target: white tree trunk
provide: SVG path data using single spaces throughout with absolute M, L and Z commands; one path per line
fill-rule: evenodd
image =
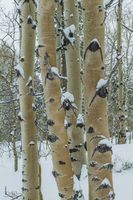
M 39 0 L 38 17 L 38 33 L 39 45 L 42 45 L 39 49 L 40 62 L 41 68 L 41 72 L 43 83 L 46 108 L 48 118 L 49 132 L 48 139 L 50 143 L 52 151 L 53 170 L 53 174 L 55 178 L 58 188 L 60 197 L 65 200 L 72 198 L 73 194 L 73 173 L 70 158 L 68 147 L 67 138 L 67 133 L 64 124 L 65 113 L 61 105 L 61 96 L 60 79 L 51 72 L 51 67 L 56 67 L 56 46 L 54 22 L 55 3 L 54 0 Z
M 22 146 L 23 160 L 23 166 L 22 171 L 23 179 L 22 177 L 23 186 L 22 191 L 23 195 L 23 199 L 28 200 L 30 199 L 35 200 L 39 200 L 40 187 L 39 182 L 39 170 L 38 161 L 37 138 L 37 132 L 35 124 L 35 113 L 32 108 L 32 104 L 34 103 L 34 98 L 32 94 L 32 88 L 34 88 L 33 84 L 34 76 L 34 63 L 35 41 L 35 37 L 36 31 L 32 27 L 33 20 L 35 20 L 35 13 L 36 7 L 33 1 L 29 0 L 28 2 L 26 1 L 21 1 L 21 24 L 22 28 L 21 49 L 21 56 L 19 65 L 18 69 L 21 73 L 22 71 L 22 76 L 19 76 L 19 85 L 20 105 L 20 109 L 21 113 L 19 113 L 19 117 L 21 122 Z M 28 81 L 29 81 L 29 77 L 32 78 L 32 83 L 29 85 L 27 85 Z
M 72 161 L 72 165 L 74 173 L 76 174 L 78 178 L 80 177 L 82 165 L 85 161 L 85 157 L 84 146 L 80 144 L 83 144 L 83 126 L 81 129 L 76 123 L 79 112 L 81 115 L 81 91 L 80 62 L 80 49 L 78 31 L 79 31 L 78 22 L 78 11 L 76 7 L 75 6 L 75 2 L 71 0 L 65 0 L 64 2 L 65 22 L 66 27 L 67 27 L 71 25 L 75 25 L 76 29 L 76 33 L 73 35 L 75 38 L 75 42 L 73 46 L 70 43 L 67 47 L 67 49 L 65 52 L 66 57 L 67 73 L 68 80 L 67 87 L 68 92 L 72 93 L 74 96 L 75 102 L 78 108 L 78 111 L 74 111 L 76 112 L 76 117 L 74 112 L 72 111 L 68 111 L 67 114 L 67 119 L 71 126 L 67 129 L 68 137 L 71 141 L 70 148 L 77 148 L 78 151 L 71 153 Z M 79 146 L 79 148 L 76 147 Z
M 104 25 L 103 23 L 104 19 L 104 15 L 103 0 L 94 0 L 96 1 L 88 0 L 83 0 L 83 7 L 85 8 L 84 15 L 84 42 L 85 46 L 84 63 L 85 67 L 84 78 L 85 83 L 84 88 L 85 107 L 86 121 L 86 131 L 88 154 L 89 192 L 89 200 L 108 199 L 110 195 L 110 191 L 112 191 L 112 195 L 113 197 L 112 174 L 112 163 L 111 156 L 112 152 L 111 147 L 108 140 L 109 138 L 108 127 L 107 104 L 106 97 L 107 95 L 106 88 L 103 92 L 103 89 L 96 91 L 97 84 L 99 80 L 103 78 L 104 62 Z M 91 102 L 95 94 L 96 94 L 95 99 Z

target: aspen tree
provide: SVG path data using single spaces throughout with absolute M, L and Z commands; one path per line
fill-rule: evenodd
M 57 28 L 56 26 L 57 31 L 56 29 L 57 35 L 56 43 L 58 44 L 56 44 L 57 48 L 60 47 L 61 43 L 61 30 L 60 29 L 62 28 L 63 16 L 62 17 L 63 14 L 62 13 L 63 7 L 60 2 L 57 2 L 56 9 L 57 9 L 56 18 Z M 61 53 L 63 52 L 59 51 L 57 53 L 57 64 L 59 67 L 60 73 L 62 70 L 61 69 L 62 61 L 62 57 Z
M 113 168 L 111 157 L 112 152 L 111 145 L 109 141 L 108 125 L 107 106 L 106 95 L 107 97 L 107 91 L 106 87 L 107 81 L 103 79 L 104 63 L 104 15 L 103 0 L 94 0 L 96 1 L 88 0 L 83 1 L 84 15 L 84 42 L 85 46 L 84 57 L 84 66 L 85 64 L 84 79 L 85 82 L 84 87 L 85 108 L 86 132 L 87 143 L 88 153 L 88 157 L 89 189 L 89 200 L 112 199 L 114 199 L 114 195 L 112 183 L 112 166 Z
M 72 165 L 74 173 L 79 177 L 80 177 L 82 165 L 84 163 L 85 159 L 85 154 L 83 145 L 83 132 L 84 124 L 83 120 L 82 122 L 78 124 L 77 122 L 78 114 L 81 114 L 81 91 L 80 62 L 80 50 L 78 30 L 78 10 L 76 6 L 75 5 L 75 1 L 69 0 L 65 0 L 64 3 L 65 22 L 66 28 L 73 26 L 75 27 L 75 31 L 73 34 L 70 29 L 71 38 L 73 37 L 75 41 L 74 42 L 73 44 L 69 44 L 66 51 L 65 52 L 66 57 L 67 73 L 68 82 L 67 83 L 67 90 L 74 95 L 75 103 L 78 109 L 78 111 L 76 111 L 76 116 L 73 110 L 67 112 L 67 119 L 69 123 L 71 126 L 67 129 L 68 137 L 71 139 L 72 143 L 70 144 L 70 148 L 77 148 L 78 151 L 71 153 L 72 158 L 74 158 L 72 161 Z
M 21 25 L 22 29 L 21 36 L 21 53 L 20 62 L 15 68 L 17 72 L 19 84 L 20 107 L 20 112 L 18 113 L 18 117 L 20 121 L 21 125 L 22 143 L 22 154 L 23 158 L 22 177 L 23 186 L 22 189 L 23 199 L 26 200 L 32 199 L 33 200 L 40 200 L 39 193 L 40 195 L 39 174 L 38 156 L 37 141 L 37 132 L 35 124 L 35 113 L 32 107 L 34 104 L 34 87 L 33 83 L 34 75 L 34 62 L 35 40 L 35 16 L 36 6 L 34 1 L 31 0 L 27 1 L 23 0 L 20 2 L 21 10 Z
M 56 47 L 57 51 L 56 54 L 57 60 L 57 64 L 60 72 L 65 78 L 66 76 L 66 64 L 65 53 L 65 49 L 61 48 L 62 38 L 62 29 L 63 29 L 65 25 L 64 24 L 64 5 L 63 1 L 57 1 L 56 10 L 57 10 L 56 17 L 56 21 L 57 25 L 56 30 L 57 38 L 56 42 L 57 40 L 57 46 L 56 44 L 57 48 Z M 65 79 L 63 80 L 62 80 L 61 84 L 62 88 L 67 88 L 67 80 Z
M 47 139 L 50 143 L 51 147 L 52 158 L 53 164 L 53 171 L 52 173 L 55 178 L 58 187 L 59 193 L 60 198 L 67 200 L 72 198 L 73 194 L 73 173 L 70 158 L 68 147 L 67 138 L 67 134 L 64 125 L 65 112 L 61 105 L 61 95 L 60 80 L 58 72 L 58 68 L 56 66 L 56 38 L 54 24 L 55 0 L 40 0 L 38 8 L 38 35 L 39 47 L 38 45 L 39 52 L 41 71 L 42 79 L 43 83 L 46 108 L 48 120 L 47 122 L 49 127 L 49 134 Z
M 118 143 L 124 144 L 126 141 L 126 135 L 125 122 L 124 105 L 124 88 L 123 77 L 122 60 L 122 0 L 120 0 L 118 1 L 118 5 L 117 22 L 117 55 L 118 71 L 118 97 L 119 113 L 119 127 L 120 129 L 118 137 Z

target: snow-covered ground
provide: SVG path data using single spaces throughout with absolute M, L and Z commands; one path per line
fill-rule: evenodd
M 127 144 L 125 145 L 113 145 L 113 158 L 114 166 L 113 175 L 114 187 L 116 196 L 115 200 L 132 200 L 133 196 L 133 188 L 132 190 L 133 184 L 133 158 L 132 154 L 133 150 L 133 144 Z M 12 198 L 5 196 L 5 186 L 7 190 L 7 191 L 11 196 L 14 192 L 14 195 L 17 191 L 18 196 L 21 192 L 21 159 L 19 159 L 19 171 L 15 173 L 13 167 L 13 156 L 9 157 L 8 153 L 4 151 L 0 155 L 0 200 L 9 200 Z M 40 161 L 42 169 L 42 187 L 41 187 L 44 198 L 44 199 L 49 200 L 59 200 L 56 184 L 51 172 L 52 170 L 52 166 L 51 157 L 50 155 L 47 157 L 41 157 Z M 81 186 L 83 190 L 83 192 L 85 196 L 85 200 L 87 200 L 87 183 L 86 170 L 84 165 L 84 169 L 85 173 L 82 174 L 84 174 L 81 178 Z M 1 147 L 0 150 L 1 152 Z

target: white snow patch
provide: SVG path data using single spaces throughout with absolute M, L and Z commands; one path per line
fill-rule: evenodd
M 96 88 L 96 92 L 97 91 L 101 88 L 107 84 L 108 80 L 102 79 L 100 79 L 97 84 Z
M 74 181 L 73 190 L 76 191 L 80 191 L 81 189 L 80 182 L 76 176 L 77 175 L 73 175 L 73 183 Z
M 103 181 L 102 180 L 101 185 L 106 185 L 111 187 L 111 184 L 108 178 L 106 176 Z
M 51 66 L 51 72 L 58 76 L 59 77 L 60 76 L 58 68 L 53 66 L 52 68 Z
M 63 92 L 61 99 L 61 103 L 62 103 L 66 100 L 68 100 L 72 103 L 74 103 L 74 98 L 73 94 L 69 93 L 70 92 L 65 92 L 64 94 Z
M 35 142 L 34 141 L 30 141 L 29 145 L 35 145 Z
M 73 17 L 75 15 L 72 13 L 71 12 L 70 17 Z
M 16 71 L 18 71 L 20 75 L 24 78 L 25 78 L 24 74 L 24 70 L 19 63 L 18 65 L 14 67 Z
M 24 120 L 24 118 L 21 112 L 21 111 L 18 113 L 18 117 L 22 120 Z
M 74 186 L 73 184 L 73 189 L 78 196 L 77 195 L 77 200 L 84 200 L 84 195 L 83 195 L 81 187 L 80 182 L 76 176 L 74 174 L 73 176 L 73 180 Z
M 82 115 L 83 114 L 78 114 L 77 121 L 76 123 L 79 124 L 84 124 L 84 119 Z
M 69 93 L 70 92 L 66 92 L 62 94 L 61 100 L 61 104 L 65 103 L 64 102 L 68 104 L 69 104 L 70 101 L 72 107 L 76 109 L 78 109 L 75 103 L 74 102 L 74 98 L 73 94 Z
M 104 5 L 108 4 L 111 0 L 104 0 Z
M 14 161 L 13 154 L 9 159 L 8 151 L 9 153 L 8 148 L 6 149 L 5 150 L 3 146 L 0 146 L 0 176 L 2 181 L 0 181 L 0 200 L 9 200 L 9 197 L 6 197 L 4 193 L 5 187 L 6 186 L 8 191 L 11 192 L 16 192 L 21 193 L 21 189 L 22 185 L 21 180 L 22 180 L 21 165 L 21 160 L 19 157 L 19 170 L 18 172 L 14 172 L 14 167 L 13 163 Z M 40 159 L 42 178 L 42 185 L 41 187 L 42 193 L 46 199 L 51 200 L 59 200 L 58 192 L 54 177 L 53 177 L 52 173 L 53 169 L 52 164 L 52 160 L 51 155 L 50 155 L 46 157 L 48 150 L 47 146 L 42 146 L 41 150 L 41 155 L 44 155 Z M 121 200 L 119 199 L 126 200 L 124 199 L 132 200 L 133 194 L 133 188 L 132 190 L 133 182 L 133 169 L 127 169 L 129 170 L 124 170 L 120 173 L 116 173 L 113 169 L 113 181 L 115 197 L 115 200 Z M 133 163 L 133 158 L 132 154 L 133 150 L 133 144 L 123 144 L 121 145 L 113 145 L 113 158 L 114 160 L 114 156 L 118 156 L 123 160 L 128 160 Z M 88 200 L 88 186 L 87 169 L 86 165 L 83 165 L 81 172 L 80 185 L 82 190 L 85 198 L 85 200 Z M 110 190 L 109 194 L 110 196 L 114 193 Z M 105 180 L 105 183 L 109 182 Z M 52 189 L 53 192 L 51 192 L 51 187 Z
M 32 21 L 32 17 L 33 16 L 29 15 L 28 14 L 27 21 L 30 20 Z
M 79 36 L 80 42 L 83 42 L 84 38 L 84 36 L 82 35 Z
M 66 127 L 68 123 L 65 117 L 64 122 L 64 127 Z
M 75 41 L 75 37 L 73 36 L 72 38 L 70 35 L 71 33 L 74 34 L 76 30 L 76 28 L 74 24 L 73 24 L 69 26 L 64 29 L 63 30 L 64 33 L 66 38 L 70 41 L 71 45 L 73 45 Z
M 117 58 L 119 61 L 121 59 L 123 55 L 118 55 Z
M 94 42 L 98 44 L 100 48 L 100 43 L 98 39 L 97 38 L 93 38 L 95 39 L 91 40 L 90 44 Z
M 81 170 L 81 174 L 80 179 L 81 181 L 86 178 L 87 178 L 88 175 L 86 174 L 88 173 L 87 170 L 87 166 L 84 164 L 83 163 Z
M 114 192 L 110 190 L 109 195 L 108 193 L 108 197 L 111 199 L 108 200 L 114 200 L 115 194 Z
M 68 80 L 68 78 L 63 76 L 59 73 L 59 71 L 57 67 L 51 67 L 51 72 L 55 75 L 62 79 Z
M 14 130 L 12 130 L 10 134 L 12 136 L 14 136 Z
M 36 111 L 36 106 L 33 102 L 32 104 L 32 107 L 33 111 Z
M 108 140 L 110 139 L 105 138 L 107 139 L 102 139 L 101 142 L 100 140 L 98 144 L 100 145 L 104 144 L 109 147 L 112 147 L 112 143 Z
M 26 86 L 30 86 L 29 85 L 32 81 L 32 77 L 30 75 L 26 84 Z
M 32 25 L 32 27 L 36 27 L 37 24 L 36 21 L 33 20 Z
M 123 163 L 121 158 L 117 156 L 115 156 L 114 161 L 114 171 L 119 173 L 123 171 Z

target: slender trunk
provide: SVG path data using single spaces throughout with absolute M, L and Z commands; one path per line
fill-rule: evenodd
M 33 91 L 34 85 L 33 87 L 34 71 L 34 62 L 35 40 L 35 34 L 36 32 L 33 26 L 35 18 L 35 10 L 36 6 L 32 0 L 27 1 L 23 0 L 21 3 L 21 18 L 22 26 L 21 49 L 21 56 L 19 66 L 17 69 L 19 76 L 18 80 L 19 80 L 20 107 L 20 110 L 19 117 L 21 125 L 22 143 L 23 171 L 22 170 L 23 180 L 22 178 L 23 186 L 22 191 L 23 195 L 23 199 L 28 200 L 30 199 L 35 200 L 39 200 L 40 187 L 39 182 L 39 170 L 38 161 L 37 138 L 37 132 L 35 124 L 35 113 L 33 110 L 32 106 L 34 102 Z
M 64 28 L 65 24 L 64 26 L 64 5 L 63 1 L 61 2 L 57 2 L 57 13 L 56 18 L 57 16 L 56 20 L 57 18 L 57 48 L 60 47 L 61 47 L 62 39 L 62 34 L 61 29 Z M 60 49 L 56 54 L 57 54 L 57 65 L 61 74 L 62 74 L 62 76 L 66 77 L 66 64 L 65 51 L 64 49 Z M 66 80 L 62 80 L 61 85 L 61 87 L 67 89 L 67 82 Z
M 108 108 L 108 117 L 109 131 L 111 139 L 112 142 L 115 135 L 115 130 L 113 129 L 115 129 L 113 117 L 114 113 L 112 111 L 112 106 L 114 102 L 114 98 L 112 98 L 112 96 L 114 97 L 114 94 L 112 88 L 113 90 L 112 80 L 109 84 L 108 89 L 108 103 L 109 101 Z M 111 74 L 113 67 L 113 63 L 114 65 L 113 61 L 113 57 L 114 49 L 115 41 L 114 41 L 111 48 L 110 63 L 109 73 Z
M 112 185 L 112 175 L 111 146 L 108 141 L 109 137 L 108 127 L 107 104 L 106 98 L 107 93 L 106 89 L 102 88 L 96 92 L 97 83 L 103 78 L 104 72 L 104 23 L 103 25 L 104 15 L 103 0 L 94 0 L 96 1 L 88 0 L 83 0 L 83 7 L 85 8 L 84 17 L 84 43 L 86 47 L 84 57 L 84 63 L 85 67 L 84 78 L 85 83 L 84 88 L 86 124 L 86 134 L 87 140 L 88 156 L 89 190 L 89 200 L 104 199 L 108 199 L 111 194 L 113 200 L 114 195 Z M 96 94 L 94 101 L 90 104 L 95 94 Z
M 68 136 L 72 142 L 70 145 L 70 148 L 75 148 L 79 146 L 78 151 L 76 152 L 71 153 L 72 158 L 74 158 L 74 161 L 72 161 L 72 165 L 74 173 L 79 177 L 80 177 L 82 165 L 83 164 L 85 160 L 85 156 L 84 147 L 79 145 L 84 144 L 83 143 L 83 127 L 79 127 L 77 124 L 77 115 L 82 112 L 81 111 L 81 91 L 80 72 L 80 53 L 79 36 L 75 36 L 78 35 L 78 11 L 76 7 L 75 6 L 75 2 L 70 0 L 66 0 L 65 2 L 64 0 L 64 10 L 66 14 L 65 21 L 66 28 L 67 27 L 73 24 L 74 24 L 76 28 L 76 33 L 74 36 L 76 40 L 75 39 L 75 43 L 73 46 L 69 45 L 68 44 L 67 50 L 65 54 L 66 55 L 67 73 L 68 80 L 67 87 L 68 92 L 72 93 L 74 96 L 75 102 L 79 110 L 76 113 L 76 117 L 74 112 L 72 111 L 68 111 L 67 114 L 67 118 L 68 122 L 72 125 L 67 130 Z
M 14 124 L 14 128 L 13 132 L 14 134 L 12 136 L 13 152 L 14 156 L 14 171 L 16 172 L 18 169 L 18 157 L 16 145 L 16 127 Z
M 38 35 L 40 48 L 39 49 L 40 62 L 41 68 L 41 72 L 43 83 L 45 99 L 47 115 L 48 117 L 49 132 L 48 139 L 50 143 L 52 151 L 53 169 L 53 174 L 56 180 L 59 192 L 59 195 L 61 198 L 66 200 L 71 198 L 73 195 L 73 181 L 72 177 L 73 175 L 70 158 L 68 149 L 67 138 L 67 134 L 64 125 L 65 112 L 61 107 L 61 96 L 60 79 L 51 71 L 51 67 L 56 67 L 56 39 L 54 25 L 54 20 L 55 4 L 54 0 L 39 0 L 38 17 Z
M 124 104 L 124 88 L 123 77 L 122 60 L 122 24 L 121 26 L 122 20 L 122 0 L 119 0 L 118 3 L 118 9 L 117 26 L 117 54 L 118 70 L 118 95 L 119 111 L 119 127 L 120 129 L 118 139 L 118 143 L 123 144 L 126 142 L 126 136 L 125 125 L 125 121 Z
M 57 22 L 56 33 L 56 37 L 57 35 L 56 42 L 56 46 L 59 47 L 61 46 L 61 29 L 60 31 L 62 24 L 63 19 L 62 12 L 62 7 L 63 7 L 60 3 L 59 1 L 57 4 L 57 6 L 56 21 L 57 21 L 56 24 Z M 57 54 L 57 65 L 59 69 L 60 73 L 61 72 L 61 68 L 62 60 L 61 51 L 58 51 Z

